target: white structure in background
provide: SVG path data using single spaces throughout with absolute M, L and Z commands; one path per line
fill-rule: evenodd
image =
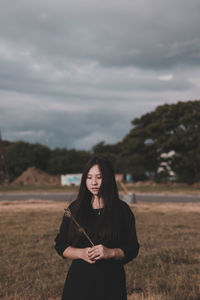
M 67 174 L 65 175 L 61 175 L 61 185 L 64 186 L 79 186 L 81 182 L 82 174 Z
M 167 173 L 168 176 L 172 178 L 173 176 L 174 178 L 175 174 L 171 167 L 171 163 L 173 158 L 175 155 L 176 154 L 174 150 L 172 150 L 167 153 L 162 153 L 160 156 L 160 158 L 164 160 L 160 162 L 160 166 L 158 168 L 157 173 L 161 173 L 163 172 Z
M 115 173 L 115 178 L 116 182 L 122 182 L 124 178 L 124 175 L 120 173 Z
M 172 158 L 174 158 L 172 157 L 176 154 L 174 150 L 172 150 L 167 153 L 162 153 L 160 156 L 160 157 L 165 159 Z

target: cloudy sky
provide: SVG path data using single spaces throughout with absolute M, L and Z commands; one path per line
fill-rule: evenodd
M 153 110 L 159 105 L 181 101 L 200 99 L 200 0 L 194 0 L 64 0 L 19 0 L 15 1 L 1 0 L 0 17 L 0 128 L 4 139 L 12 141 L 17 140 L 24 140 L 32 143 L 37 142 L 47 145 L 52 148 L 59 147 L 82 149 L 89 149 L 99 142 L 114 143 L 119 141 L 132 129 L 131 120 Z

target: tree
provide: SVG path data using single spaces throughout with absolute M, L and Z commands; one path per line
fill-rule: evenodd
M 92 154 L 95 155 L 101 155 L 107 158 L 112 164 L 114 168 L 114 171 L 118 173 L 123 173 L 124 171 L 124 162 L 120 159 L 121 151 L 121 145 L 120 143 L 114 144 L 105 144 L 105 141 L 101 141 L 92 148 Z
M 30 144 L 26 142 L 20 141 L 16 142 L 4 142 L 5 156 L 7 163 L 9 176 L 11 180 L 15 179 L 18 176 L 23 172 L 29 167 L 34 166 L 44 171 L 46 171 L 47 166 L 50 153 L 50 150 L 46 147 L 42 145 L 38 144 Z
M 51 174 L 57 175 L 61 174 L 72 173 L 78 173 L 82 172 L 84 166 L 91 156 L 90 152 L 86 151 L 71 149 L 64 149 L 58 148 L 54 150 L 51 150 L 47 147 L 37 143 L 33 144 L 21 141 L 15 142 L 10 142 L 4 141 L 5 156 L 8 168 L 9 176 L 11 181 L 20 175 L 29 167 L 35 166 L 35 167 Z
M 85 151 L 78 151 L 74 149 L 70 149 L 70 150 L 66 149 L 56 148 L 57 149 L 51 151 L 50 157 L 48 163 L 48 167 L 47 171 L 52 174 L 59 175 L 59 174 L 80 173 L 82 172 L 84 166 L 91 156 L 89 152 Z
M 126 164 L 127 171 L 131 172 L 136 179 L 145 179 L 147 170 L 150 173 L 156 173 L 159 166 L 159 160 L 162 153 L 171 151 L 175 151 L 175 155 L 171 164 L 172 170 L 175 172 L 177 181 L 192 183 L 200 180 L 200 101 L 189 101 L 187 102 L 179 102 L 176 104 L 158 106 L 153 112 L 145 114 L 141 118 L 137 118 L 132 121 L 133 128 L 123 140 L 122 154 Z

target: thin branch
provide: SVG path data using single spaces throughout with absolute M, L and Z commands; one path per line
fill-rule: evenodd
M 94 244 L 86 232 L 83 227 L 80 226 L 80 225 L 76 220 L 72 214 L 69 208 L 63 210 L 65 210 L 65 215 L 70 218 L 71 218 L 78 228 L 79 232 L 83 233 L 93 247 L 94 245 Z

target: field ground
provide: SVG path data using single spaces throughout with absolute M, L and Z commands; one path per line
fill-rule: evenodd
M 126 184 L 126 186 L 130 192 L 139 193 L 166 193 L 171 194 L 169 193 L 195 194 L 199 194 L 200 192 L 200 182 L 198 185 L 176 184 L 150 184 L 145 185 L 145 183 L 137 184 Z M 22 185 L 24 186 L 16 185 L 4 185 L 0 184 L 0 192 L 6 193 L 6 192 L 10 193 L 11 192 L 77 192 L 79 188 L 80 187 L 56 186 L 51 186 L 27 185 L 29 186 Z M 120 184 L 118 184 L 118 187 L 119 191 L 123 191 L 122 188 Z
M 200 300 L 200 237 L 199 233 L 200 223 L 200 203 L 137 203 L 132 206 L 136 219 L 138 237 L 141 247 L 139 256 L 126 266 L 127 289 L 129 296 L 128 300 Z M 0 226 L 1 242 L 0 246 L 1 256 L 0 281 L 0 300 L 59 300 L 70 261 L 61 259 L 55 252 L 53 245 L 53 241 L 58 229 L 66 204 L 62 202 L 38 201 L 30 201 L 20 202 L 0 202 Z

